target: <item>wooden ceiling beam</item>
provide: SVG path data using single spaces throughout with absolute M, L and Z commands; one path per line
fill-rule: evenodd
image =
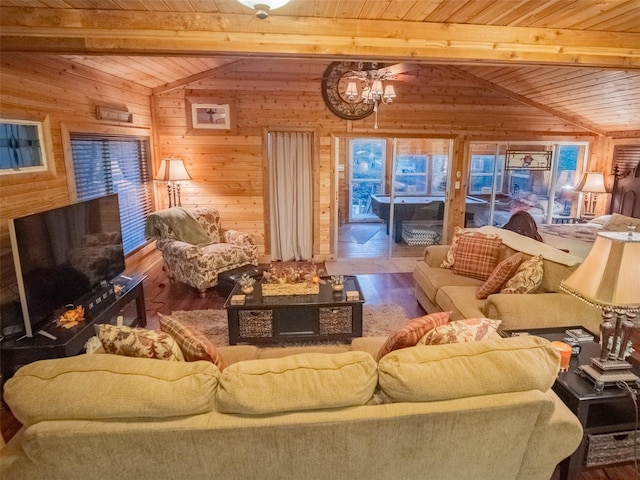
M 222 66 L 207 70 L 181 79 L 177 81 L 173 82 L 157 87 L 152 90 L 152 94 L 155 95 L 167 92 L 184 86 L 190 83 L 213 77 L 220 76 L 230 71 L 233 71 L 247 61 L 239 60 L 234 60 Z
M 31 52 L 65 54 L 188 55 L 249 55 L 324 58 L 328 59 L 351 58 L 397 61 L 404 60 L 420 61 L 528 63 L 619 68 L 640 68 L 640 34 L 634 33 L 591 31 L 587 32 L 565 29 L 493 26 L 381 20 L 329 19 L 324 18 L 275 16 L 263 21 L 249 15 L 103 10 L 0 7 L 0 52 Z

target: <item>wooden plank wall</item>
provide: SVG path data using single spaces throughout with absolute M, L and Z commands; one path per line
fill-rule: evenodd
M 213 75 L 155 95 L 153 100 L 158 143 L 158 158 L 171 155 L 183 158 L 193 179 L 182 186 L 184 206 L 213 205 L 221 211 L 223 226 L 250 232 L 257 236 L 261 256 L 268 257 L 263 199 L 265 194 L 262 161 L 264 133 L 270 129 L 307 129 L 314 132 L 318 140 L 316 189 L 314 254 L 323 258 L 331 255 L 333 158 L 332 151 L 332 135 L 338 138 L 359 136 L 408 137 L 448 137 L 456 139 L 485 138 L 495 140 L 508 138 L 529 140 L 554 138 L 588 140 L 592 134 L 528 105 L 517 102 L 445 70 L 432 66 L 420 66 L 421 83 L 396 83 L 397 98 L 395 103 L 379 107 L 379 129 L 374 129 L 374 115 L 360 121 L 349 122 L 338 118 L 327 109 L 321 96 L 320 81 L 328 63 L 322 64 L 270 59 L 258 59 L 225 66 L 224 75 Z M 187 100 L 194 98 L 210 103 L 232 103 L 232 130 L 221 132 L 189 130 Z M 464 149 L 455 142 L 453 172 L 464 171 Z M 345 169 L 341 171 L 338 191 L 340 212 L 346 212 Z M 451 202 L 453 219 L 462 222 L 462 204 Z M 346 143 L 341 141 L 339 163 L 345 164 Z
M 118 124 L 96 120 L 96 106 L 100 105 L 126 109 L 133 114 L 134 126 L 150 128 L 151 124 L 150 90 L 109 75 L 98 74 L 94 70 L 72 65 L 55 57 L 42 56 L 3 54 L 1 59 L 0 82 L 0 117 L 12 119 L 38 119 L 48 116 L 55 169 L 55 175 L 22 174 L 0 176 L 0 273 L 1 277 L 0 302 L 18 299 L 7 225 L 7 219 L 69 204 L 73 200 L 69 186 L 74 180 L 68 177 L 63 151 L 62 126 L 66 124 L 80 124 L 99 127 Z
M 253 233 L 257 237 L 262 260 L 268 259 L 265 222 L 264 149 L 265 132 L 271 129 L 313 130 L 316 144 L 314 171 L 314 254 L 320 259 L 330 257 L 333 222 L 334 140 L 351 136 L 449 137 L 454 139 L 452 174 L 462 170 L 463 192 L 466 184 L 465 164 L 466 146 L 470 140 L 526 139 L 593 140 L 593 135 L 558 118 L 434 66 L 421 66 L 421 84 L 403 83 L 396 86 L 398 97 L 394 104 L 380 107 L 379 129 L 373 129 L 373 116 L 357 122 L 348 122 L 333 115 L 325 106 L 320 91 L 320 81 L 327 63 L 308 63 L 275 59 L 241 60 L 212 71 L 212 77 L 203 76 L 197 81 L 153 92 L 117 77 L 99 73 L 87 66 L 80 66 L 52 56 L 4 54 L 0 71 L 1 113 L 4 118 L 49 115 L 56 173 L 51 179 L 32 176 L 0 177 L 1 196 L 0 228 L 3 298 L 16 294 L 9 278 L 13 275 L 7 231 L 7 218 L 66 204 L 72 200 L 63 152 L 62 129 L 65 124 L 82 124 L 85 129 L 102 128 L 108 123 L 95 120 L 96 104 L 126 109 L 133 113 L 134 127 L 153 128 L 154 170 L 163 156 L 174 155 L 184 159 L 194 181 L 183 183 L 183 206 L 211 205 L 220 209 L 224 226 Z M 187 97 L 232 104 L 232 129 L 228 132 L 196 131 L 188 127 L 186 106 Z M 600 167 L 615 142 L 608 138 L 598 138 L 592 151 L 599 152 L 594 164 Z M 451 226 L 462 221 L 462 203 L 455 200 L 450 203 Z M 165 190 L 159 185 L 156 200 L 158 208 L 166 206 Z M 341 208 L 346 208 L 344 190 L 341 186 L 339 194 Z

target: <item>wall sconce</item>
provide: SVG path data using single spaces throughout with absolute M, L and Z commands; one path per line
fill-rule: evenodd
M 595 214 L 596 201 L 599 193 L 607 193 L 604 182 L 604 175 L 600 172 L 586 172 L 581 180 L 574 188 L 575 191 L 582 192 L 584 196 L 584 208 L 583 215 L 587 217 L 593 217 Z
M 173 206 L 181 206 L 180 189 L 179 181 L 187 180 L 191 180 L 191 178 L 185 167 L 183 160 L 172 157 L 162 159 L 162 162 L 155 180 L 167 182 L 167 189 L 169 201 L 169 209 Z

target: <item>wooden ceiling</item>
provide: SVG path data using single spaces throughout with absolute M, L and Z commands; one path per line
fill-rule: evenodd
M 320 73 L 329 61 L 343 58 L 403 61 L 419 64 L 446 65 L 452 74 L 465 76 L 515 99 L 558 115 L 597 133 L 640 132 L 640 0 L 292 0 L 285 7 L 273 11 L 267 20 L 256 19 L 251 10 L 232 0 L 0 0 L 0 52 L 61 55 L 76 64 L 122 77 L 156 92 L 230 70 L 239 59 L 277 59 L 291 63 L 293 76 L 301 64 Z

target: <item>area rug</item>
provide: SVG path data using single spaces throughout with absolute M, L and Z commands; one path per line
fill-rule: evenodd
M 228 327 L 226 310 L 220 309 L 210 310 L 174 311 L 171 315 L 177 320 L 207 336 L 214 344 L 219 346 L 228 345 Z M 405 324 L 409 320 L 402 307 L 393 303 L 375 305 L 363 305 L 363 336 L 386 336 Z

